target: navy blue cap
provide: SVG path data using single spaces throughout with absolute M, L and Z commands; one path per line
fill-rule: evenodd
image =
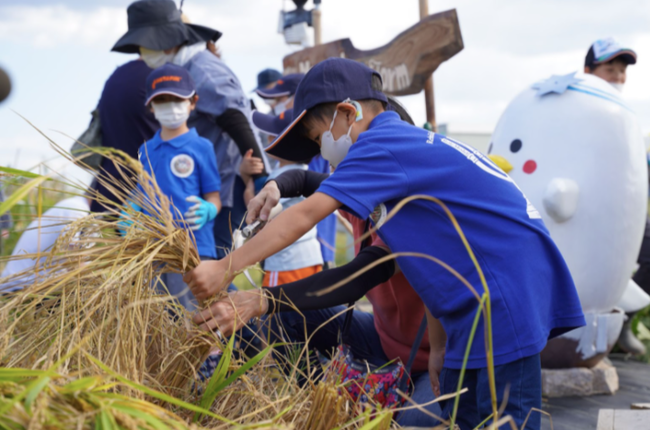
M 255 110 L 252 115 L 252 120 L 255 126 L 261 131 L 273 136 L 278 136 L 287 127 L 291 124 L 293 117 L 293 109 L 289 108 L 276 116 L 275 115 L 265 114 Z
M 280 77 L 272 88 L 267 89 L 265 88 L 259 88 L 255 90 L 256 92 L 261 98 L 270 99 L 286 96 L 291 96 L 295 94 L 299 84 L 305 75 L 301 73 L 296 73 Z
M 148 76 L 146 82 L 146 100 L 145 105 L 149 105 L 153 98 L 161 94 L 168 94 L 176 96 L 180 98 L 187 99 L 191 97 L 195 94 L 195 85 L 193 79 L 185 68 L 167 62 L 166 64 L 153 70 Z
M 325 60 L 314 66 L 303 78 L 295 94 L 293 111 L 294 117 L 292 122 L 276 139 L 266 150 L 269 154 L 291 161 L 298 161 L 310 159 L 321 151 L 319 145 L 302 134 L 296 126 L 303 118 L 308 110 L 319 104 L 336 102 L 340 103 L 349 98 L 354 101 L 369 99 L 379 100 L 387 103 L 387 99 L 384 93 L 379 89 L 373 88 L 372 81 L 373 76 L 377 76 L 381 83 L 381 75 L 362 63 L 347 59 L 335 57 Z
M 270 84 L 272 84 L 282 77 L 282 73 L 277 70 L 268 68 L 258 73 L 257 78 L 257 87 L 254 91 L 259 89 L 263 89 Z

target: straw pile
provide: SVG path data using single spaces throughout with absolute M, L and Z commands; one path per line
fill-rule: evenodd
M 24 255 L 19 258 L 41 258 L 33 278 L 25 288 L 0 299 L 0 426 L 8 428 L 133 428 L 180 429 L 201 427 L 212 428 L 288 428 L 317 430 L 332 428 L 389 428 L 392 413 L 388 412 L 355 416 L 352 404 L 340 397 L 335 382 L 297 384 L 294 377 L 287 377 L 276 368 L 267 347 L 251 360 L 233 353 L 232 340 L 226 345 L 214 334 L 201 332 L 190 321 L 190 315 L 168 295 L 158 293 L 152 286 L 162 272 L 185 272 L 200 263 L 193 237 L 174 221 L 168 200 L 138 163 L 115 153 L 103 153 L 123 166 L 122 179 L 132 187 L 139 177 L 143 191 L 132 193 L 102 174 L 97 177 L 124 200 L 132 199 L 155 217 L 128 210 L 124 216 L 132 222 L 123 238 L 118 234 L 120 206 L 104 201 L 108 210 L 104 216 L 88 215 L 67 226 L 52 249 L 42 255 Z M 209 383 L 198 380 L 197 369 L 214 346 L 223 351 L 222 363 Z M 29 273 L 21 273 L 0 283 L 17 282 Z
M 156 218 L 131 211 L 128 216 L 133 222 L 124 239 L 117 234 L 119 220 L 117 210 L 110 216 L 89 215 L 67 226 L 52 248 L 44 256 L 21 254 L 20 258 L 42 258 L 35 271 L 15 275 L 5 282 L 18 282 L 33 272 L 34 279 L 29 287 L 9 296 L 0 306 L 0 347 L 3 351 L 0 363 L 6 367 L 47 368 L 61 360 L 58 371 L 64 373 L 77 372 L 82 377 L 98 374 L 99 369 L 81 351 L 88 353 L 133 382 L 150 384 L 176 396 L 211 347 L 210 339 L 185 320 L 184 310 L 170 302 L 169 298 L 158 294 L 150 287 L 162 271 L 183 272 L 197 265 L 199 260 L 193 240 L 186 231 L 175 224 L 165 197 L 158 193 L 152 181 L 147 181 L 149 185 L 143 194 L 134 199 L 147 202 L 148 209 L 157 214 Z

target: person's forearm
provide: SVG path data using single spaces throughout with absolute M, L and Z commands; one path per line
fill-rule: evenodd
M 253 157 L 263 159 L 261 149 L 246 117 L 240 110 L 231 108 L 226 110 L 223 114 L 216 118 L 217 124 L 233 139 L 243 157 L 249 149 L 253 151 Z M 254 178 L 268 175 L 264 171 L 263 174 L 255 175 Z
M 391 259 L 373 267 L 332 291 L 325 292 L 326 289 L 353 275 L 389 254 L 389 251 L 384 248 L 376 246 L 369 246 L 363 250 L 350 262 L 342 266 L 317 273 L 307 278 L 265 290 L 268 295 L 269 304 L 265 311 L 269 313 L 292 311 L 296 309 L 303 311 L 319 309 L 355 302 L 376 286 L 388 280 L 394 275 L 395 265 Z
M 427 319 L 427 324 L 430 347 L 432 351 L 444 351 L 446 346 L 446 339 L 447 341 L 446 333 L 442 325 L 439 320 L 432 316 L 428 309 L 427 310 L 425 306 L 425 310 Z
M 244 197 L 243 195 L 245 205 L 248 206 L 248 204 L 253 197 L 254 199 L 255 194 L 255 190 L 254 183 L 252 179 L 253 178 L 248 177 L 248 179 L 244 181 L 246 185 L 245 188 L 244 193 Z
M 222 204 L 220 198 L 220 192 L 215 192 L 207 193 L 203 196 L 204 200 L 205 200 L 213 204 L 214 204 L 217 209 L 218 214 L 221 210 Z
M 272 180 L 275 182 L 282 197 L 295 197 L 302 196 L 309 197 L 318 189 L 322 181 L 324 181 L 330 175 L 307 170 L 293 169 L 285 172 Z
M 241 247 L 231 254 L 232 261 L 231 271 L 236 272 L 240 271 L 265 259 L 273 255 L 295 242 L 312 228 L 313 225 L 301 217 L 295 215 L 297 204 L 284 211 L 270 222 L 258 233 Z

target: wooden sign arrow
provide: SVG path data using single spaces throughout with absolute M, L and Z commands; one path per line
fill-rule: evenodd
M 305 73 L 317 63 L 331 57 L 343 57 L 362 62 L 376 70 L 382 75 L 385 93 L 392 95 L 406 95 L 419 93 L 423 88 L 425 81 L 440 65 L 463 49 L 463 43 L 456 11 L 452 9 L 447 11 L 430 15 L 400 34 L 387 44 L 379 48 L 366 51 L 356 49 L 348 38 L 305 49 L 284 57 L 283 63 L 285 74 L 301 72 Z

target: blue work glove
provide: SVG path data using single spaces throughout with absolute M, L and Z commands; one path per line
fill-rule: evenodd
M 206 223 L 215 219 L 218 211 L 215 205 L 197 196 L 188 196 L 185 201 L 195 203 L 184 215 L 185 220 L 192 231 L 196 231 L 202 228 Z
M 126 201 L 125 208 L 121 210 L 120 215 L 120 220 L 117 225 L 118 225 L 118 230 L 121 236 L 126 236 L 126 230 L 133 225 L 133 222 L 130 218 L 129 212 L 127 212 L 127 209 L 130 208 L 135 212 L 141 212 L 142 208 L 135 203 L 131 201 Z

